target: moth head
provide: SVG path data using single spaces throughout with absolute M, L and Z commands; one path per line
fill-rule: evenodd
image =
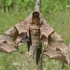
M 32 17 L 35 18 L 39 18 L 39 12 L 36 11 L 32 13 Z

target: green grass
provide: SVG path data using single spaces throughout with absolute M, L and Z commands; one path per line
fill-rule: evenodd
M 35 65 L 36 67 L 35 62 L 29 60 L 31 60 L 28 55 L 27 50 L 27 48 L 25 44 L 24 46 L 20 47 L 18 51 L 16 52 L 10 53 L 12 54 L 2 53 L 1 51 L 0 56 L 0 70 L 36 70 L 35 67 Z M 45 18 L 48 22 L 55 30 L 57 33 L 61 35 L 66 45 L 67 45 L 70 51 L 70 38 L 69 40 L 70 36 L 70 9 L 66 9 L 63 11 L 58 11 L 52 12 L 48 15 L 45 11 L 42 11 L 43 14 Z M 12 12 L 8 13 L 0 12 L 0 34 L 1 34 L 8 29 L 13 26 L 17 23 L 22 20 L 26 17 L 28 16 L 31 11 L 32 10 L 27 10 L 26 12 L 26 10 L 22 12 Z M 43 61 L 43 70 L 70 70 L 70 67 L 68 65 L 64 64 L 64 65 L 59 61 L 50 59 L 46 56 L 44 56 Z

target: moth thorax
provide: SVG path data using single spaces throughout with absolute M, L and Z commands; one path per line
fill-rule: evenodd
M 30 28 L 32 41 L 37 40 L 37 42 L 40 38 L 40 27 L 35 25 L 36 26 L 31 26 Z

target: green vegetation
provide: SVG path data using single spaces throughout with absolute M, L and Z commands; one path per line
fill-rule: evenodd
M 52 1 L 48 0 L 42 0 L 41 5 L 42 3 L 41 7 L 41 11 L 45 18 L 48 22 L 55 30 L 57 33 L 61 35 L 66 45 L 68 46 L 68 47 L 70 51 L 70 29 L 69 31 L 70 27 L 70 0 L 50 0 Z M 34 10 L 35 2 L 34 0 L 0 0 L 0 34 L 1 34 L 8 29 L 13 26 L 20 21 L 24 19 Z M 31 60 L 28 55 L 27 50 L 26 44 L 22 46 L 22 48 L 21 46 L 17 52 L 14 52 L 10 54 L 5 53 L 1 52 L 0 55 L 0 70 L 35 70 L 35 62 L 31 61 Z M 70 67 L 68 65 L 64 64 L 59 61 L 50 59 L 46 56 L 44 56 L 43 61 L 43 70 L 70 70 Z

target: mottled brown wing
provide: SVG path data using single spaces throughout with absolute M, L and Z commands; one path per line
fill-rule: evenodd
M 60 35 L 58 35 L 50 25 L 44 20 L 43 21 L 43 22 L 40 28 L 42 37 L 42 42 L 45 47 L 44 54 L 50 57 L 50 58 L 59 60 L 67 64 L 69 64 L 69 52 L 67 47 L 64 43 Z
M 3 52 L 8 52 L 9 53 L 13 51 L 17 51 L 19 46 L 21 46 L 23 44 L 25 44 L 20 42 L 23 37 L 24 37 L 27 32 L 28 27 L 28 23 L 32 22 L 31 21 L 32 16 L 31 18 L 32 14 L 30 14 L 25 20 L 20 22 L 14 26 L 12 27 L 1 35 L 0 36 L 0 51 Z

